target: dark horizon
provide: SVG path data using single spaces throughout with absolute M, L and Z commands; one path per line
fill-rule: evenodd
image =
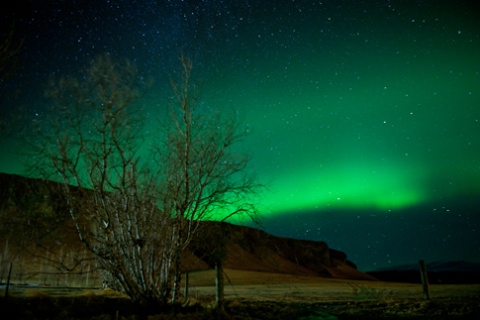
M 441 262 L 464 261 L 475 263 L 480 263 L 480 242 L 474 230 L 479 230 L 480 226 L 477 210 L 480 206 L 480 198 L 473 196 L 420 205 L 398 210 L 393 210 L 386 214 L 382 211 L 373 208 L 360 210 L 348 209 L 330 209 L 283 213 L 270 219 L 266 217 L 264 230 L 275 235 L 307 240 L 324 241 L 333 249 L 345 252 L 350 260 L 363 272 L 374 271 L 384 268 L 396 267 L 404 265 L 418 264 L 419 259 L 428 263 Z M 455 221 L 448 215 L 450 211 L 461 212 L 462 219 Z M 470 229 L 474 232 L 464 232 Z M 328 219 L 334 215 L 335 219 Z

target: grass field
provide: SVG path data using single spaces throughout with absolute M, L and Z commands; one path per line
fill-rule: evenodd
M 141 310 L 122 295 L 110 289 L 27 286 L 11 286 L 8 301 L 2 300 L 2 310 L 8 310 L 13 316 L 4 319 L 184 319 L 290 319 L 306 320 L 363 319 L 480 319 L 480 285 L 431 285 L 431 300 L 425 301 L 421 284 L 391 283 L 376 281 L 357 281 L 232 270 L 226 270 L 225 305 L 225 313 L 218 314 L 213 310 L 214 300 L 214 271 L 203 271 L 190 274 L 189 296 L 177 310 L 174 317 L 170 309 Z

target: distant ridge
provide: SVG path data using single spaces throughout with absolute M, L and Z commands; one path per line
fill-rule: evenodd
M 471 262 L 465 261 L 438 261 L 427 263 L 427 270 L 434 272 L 473 272 L 480 273 L 480 263 Z M 382 268 L 376 269 L 371 272 L 386 271 L 407 271 L 418 270 L 418 264 L 404 264 L 406 265 L 401 265 Z
M 464 261 L 446 261 L 444 262 L 439 261 L 427 263 L 427 270 L 429 282 L 438 284 L 443 283 L 447 284 L 464 283 L 480 283 L 480 263 Z M 418 264 L 406 264 L 384 268 L 383 268 L 367 272 L 369 274 L 380 280 L 387 281 L 410 282 L 415 283 L 420 283 L 420 276 Z

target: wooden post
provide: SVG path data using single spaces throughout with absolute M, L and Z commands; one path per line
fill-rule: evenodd
M 7 282 L 5 292 L 5 300 L 6 302 L 8 298 L 8 294 L 10 282 L 12 267 L 12 263 L 9 264 L 9 269 L 7 278 Z
M 419 262 L 421 278 L 422 283 L 423 287 L 424 297 L 425 300 L 430 300 L 429 283 L 427 274 L 426 265 L 424 260 L 420 260 Z
M 221 260 L 222 259 L 217 259 L 215 267 L 216 271 L 216 305 L 217 311 L 223 311 L 224 295 L 224 285 L 223 264 Z
M 185 283 L 184 290 L 184 297 L 186 301 L 188 299 L 189 291 L 189 272 L 186 272 L 185 275 L 184 279 Z

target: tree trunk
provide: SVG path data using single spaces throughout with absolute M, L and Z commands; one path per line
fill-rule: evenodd
M 175 304 L 176 305 L 179 292 L 179 287 L 181 279 L 181 275 L 179 265 L 179 260 L 177 257 L 176 268 L 175 266 L 174 276 L 174 280 L 172 294 L 172 304 L 175 308 Z

